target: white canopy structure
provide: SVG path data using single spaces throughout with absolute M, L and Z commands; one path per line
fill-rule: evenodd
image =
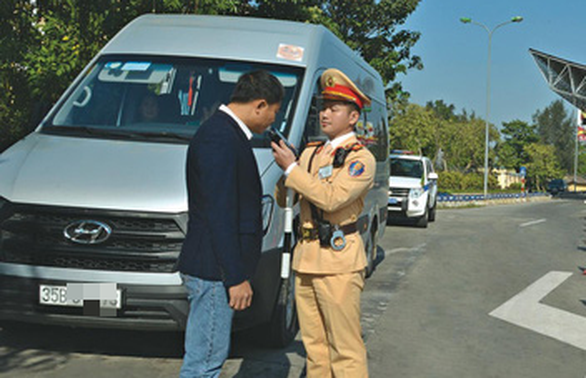
M 576 63 L 548 54 L 530 48 L 529 51 L 535 60 L 551 90 L 553 91 L 581 110 L 586 112 L 586 65 Z
M 529 50 L 536 62 L 551 90 L 552 90 L 580 110 L 586 113 L 586 65 L 576 63 L 548 54 L 532 49 Z M 575 154 L 574 165 L 574 183 L 577 183 L 577 171 L 579 150 L 578 133 L 576 132 Z M 578 185 L 574 185 L 575 192 Z

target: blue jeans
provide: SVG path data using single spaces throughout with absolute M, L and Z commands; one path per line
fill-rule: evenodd
M 210 281 L 187 275 L 181 274 L 183 282 L 187 290 L 190 308 L 185 335 L 185 352 L 179 378 L 217 378 L 220 374 L 222 366 L 229 354 L 230 337 L 233 312 L 229 305 L 226 289 L 221 281 Z

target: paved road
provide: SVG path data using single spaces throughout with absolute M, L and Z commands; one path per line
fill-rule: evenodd
M 379 247 L 379 263 L 373 276 L 368 280 L 363 297 L 363 325 L 372 377 L 491 377 L 586 377 L 586 353 L 579 345 L 586 344 L 586 307 L 579 301 L 586 298 L 586 276 L 581 275 L 576 266 L 586 265 L 586 254 L 583 248 L 586 207 L 581 201 L 558 201 L 542 203 L 494 206 L 485 208 L 445 210 L 438 212 L 438 220 L 425 230 L 401 225 L 390 225 Z M 165 377 L 176 376 L 181 362 L 181 336 L 176 334 L 78 330 L 29 326 L 11 331 L 0 330 L 0 378 L 7 377 Z M 264 350 L 236 336 L 230 358 L 226 363 L 222 377 L 255 377 L 298 378 L 303 370 L 304 352 L 299 339 L 285 350 Z M 513 301 L 508 301 L 534 284 L 546 292 L 539 304 L 523 295 Z M 573 273 L 557 286 L 545 288 L 543 281 L 551 271 Z M 541 310 L 553 313 L 552 318 L 541 319 Z M 523 313 L 524 308 L 535 308 L 534 313 Z M 501 310 L 504 303 L 513 305 Z
M 568 377 L 584 377 L 586 373 L 586 353 L 582 350 L 529 329 L 523 328 L 489 315 L 494 310 L 553 270 L 574 273 L 571 277 L 541 301 L 545 304 L 585 317 L 586 308 L 579 300 L 586 298 L 586 278 L 578 271 L 577 266 L 586 264 L 586 255 L 581 248 L 584 237 L 584 219 L 586 207 L 581 201 L 553 201 L 544 203 L 503 206 L 441 212 L 437 222 L 425 234 L 410 230 L 397 237 L 403 247 L 425 244 L 425 251 L 403 280 L 388 304 L 386 312 L 377 325 L 375 334 L 368 341 L 372 377 L 516 377 Z M 556 316 L 545 321 L 554 329 L 561 327 Z M 586 326 L 574 332 L 586 338 Z M 529 320 L 537 317 L 537 313 L 523 314 Z

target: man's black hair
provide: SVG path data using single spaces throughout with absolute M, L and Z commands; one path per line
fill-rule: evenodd
M 243 74 L 239 79 L 230 99 L 230 102 L 237 103 L 247 103 L 255 100 L 262 99 L 266 100 L 269 105 L 277 104 L 282 102 L 284 95 L 284 88 L 277 78 L 265 70 L 258 70 Z
M 350 102 L 348 103 L 352 106 L 353 110 L 357 111 L 360 115 L 362 112 L 362 111 L 360 107 L 355 103 L 354 102 Z

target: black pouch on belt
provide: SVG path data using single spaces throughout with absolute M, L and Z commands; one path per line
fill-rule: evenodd
M 320 244 L 323 247 L 329 247 L 330 245 L 330 241 L 332 237 L 333 227 L 331 223 L 328 221 L 322 220 L 318 222 L 318 232 L 319 236 Z

